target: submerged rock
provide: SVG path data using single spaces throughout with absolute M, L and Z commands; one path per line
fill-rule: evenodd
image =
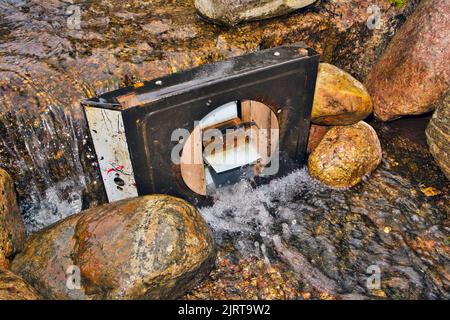
M 436 161 L 448 179 L 450 180 L 450 91 L 449 91 L 437 108 L 426 130 L 426 134 L 427 140 L 430 150 Z
M 220 24 L 231 25 L 235 25 L 240 22 L 265 19 L 283 15 L 307 6 L 317 1 L 315 0 L 285 0 L 283 1 L 275 0 L 201 0 L 195 0 L 195 5 L 200 14 L 209 19 Z
M 39 295 L 33 287 L 32 287 L 21 278 L 13 273 L 7 270 L 0 268 L 0 300 L 37 300 L 41 299 Z
M 9 264 L 9 260 L 23 248 L 26 238 L 25 226 L 16 200 L 16 196 L 12 179 L 6 171 L 0 168 L 0 268 L 2 267 L 7 268 Z
M 255 188 L 250 181 L 245 181 L 224 192 L 218 193 L 213 206 L 201 209 L 203 215 L 213 230 L 219 247 L 238 251 L 238 257 L 246 258 L 253 257 L 264 263 L 270 262 L 272 266 L 285 263 L 285 267 L 297 277 L 298 285 L 292 279 L 287 280 L 302 292 L 296 298 L 328 299 L 333 297 L 339 299 L 357 298 L 376 299 L 450 299 L 449 287 L 450 279 L 448 226 L 450 185 L 435 163 L 426 146 L 425 135 L 426 117 L 401 119 L 391 123 L 375 121 L 371 123 L 376 130 L 383 148 L 383 161 L 370 177 L 353 188 L 341 190 L 326 187 L 310 177 L 305 169 Z M 233 266 L 222 266 L 219 274 L 215 271 L 211 273 L 214 277 L 202 283 L 195 296 L 205 299 L 232 299 L 241 292 L 247 300 L 263 296 L 266 288 L 283 287 L 275 280 L 266 277 L 262 287 L 241 282 L 250 280 Z M 381 270 L 381 290 L 367 288 L 367 280 L 371 273 L 367 269 L 377 265 Z M 425 187 L 432 187 L 438 191 L 432 196 L 425 195 L 421 190 Z
M 395 119 L 407 115 L 413 115 L 425 113 L 433 110 L 435 104 L 450 86 L 450 50 L 448 33 L 450 29 L 450 20 L 448 16 L 450 9 L 450 1 L 426 0 L 421 3 L 414 13 L 405 23 L 394 37 L 385 51 L 370 73 L 366 81 L 368 89 L 374 100 L 375 116 L 384 121 Z
M 370 174 L 380 164 L 382 157 L 382 152 L 380 142 L 375 130 L 365 122 L 361 121 L 351 126 L 340 126 L 332 127 L 326 134 L 309 158 L 308 167 L 311 175 L 326 185 L 332 187 L 340 188 L 351 187 L 359 183 L 365 175 Z
M 319 71 L 316 85 L 316 89 L 312 113 L 312 122 L 316 124 L 325 125 L 350 125 L 364 119 L 372 113 L 373 109 L 372 99 L 363 84 L 362 84 L 348 73 L 330 64 L 324 63 L 319 64 Z
M 208 274 L 215 262 L 215 247 L 211 232 L 198 211 L 186 201 L 165 195 L 151 195 L 117 202 L 90 209 L 81 214 L 72 216 L 34 235 L 23 252 L 13 261 L 12 269 L 36 287 L 44 297 L 54 299 L 169 299 L 179 297 Z M 67 286 L 67 274 L 73 265 L 80 269 L 81 285 L 79 290 Z

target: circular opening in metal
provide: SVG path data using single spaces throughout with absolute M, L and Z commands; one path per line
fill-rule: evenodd
M 279 135 L 279 124 L 275 113 L 263 103 L 251 100 L 241 100 L 228 103 L 216 108 L 201 120 L 191 133 L 183 148 L 181 156 L 181 175 L 187 186 L 194 192 L 201 195 L 212 194 L 218 188 L 236 183 L 243 179 L 251 179 L 262 174 L 271 161 L 278 149 Z

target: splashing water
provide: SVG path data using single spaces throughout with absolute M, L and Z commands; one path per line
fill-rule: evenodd
M 215 193 L 215 204 L 201 209 L 203 216 L 211 227 L 220 246 L 231 242 L 243 257 L 253 256 L 262 259 L 267 263 L 283 261 L 296 273 L 300 281 L 318 291 L 343 297 L 360 298 L 372 296 L 372 291 L 366 287 L 368 266 L 376 265 L 381 268 L 386 292 L 392 297 L 427 298 L 449 297 L 442 283 L 448 275 L 446 268 L 447 257 L 435 251 L 424 253 L 417 248 L 418 241 L 428 238 L 441 247 L 449 230 L 444 225 L 446 208 L 439 203 L 433 206 L 421 197 L 411 198 L 410 191 L 415 188 L 408 180 L 391 172 L 388 164 L 384 162 L 371 179 L 367 179 L 359 186 L 350 190 L 332 190 L 321 185 L 310 177 L 306 169 L 298 170 L 285 177 L 255 188 L 246 180 Z
M 201 211 L 206 220 L 215 232 L 217 242 L 221 244 L 231 237 L 239 240 L 238 247 L 246 254 L 260 254 L 262 245 L 266 245 L 268 237 L 278 234 L 281 226 L 283 230 L 280 234 L 289 232 L 296 225 L 295 214 L 289 207 L 296 195 L 309 189 L 324 190 L 318 183 L 312 180 L 305 169 L 296 171 L 281 179 L 274 180 L 268 184 L 253 188 L 250 181 L 243 181 L 239 183 L 219 190 L 213 196 L 215 200 L 213 206 L 202 208 Z M 284 223 L 275 225 L 278 216 Z

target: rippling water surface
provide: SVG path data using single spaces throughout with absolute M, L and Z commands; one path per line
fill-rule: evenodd
M 341 298 L 387 297 L 394 298 L 449 298 L 449 208 L 448 185 L 446 179 L 432 179 L 433 171 L 439 176 L 439 171 L 434 168 L 428 157 L 423 145 L 400 137 L 388 138 L 393 144 L 385 143 L 385 159 L 373 175 L 357 187 L 347 190 L 332 190 L 322 186 L 309 176 L 306 169 L 297 171 L 284 178 L 273 181 L 269 184 L 253 188 L 248 181 L 220 191 L 213 206 L 201 210 L 205 218 L 213 229 L 218 243 L 223 246 L 231 243 L 241 257 L 255 256 L 268 264 L 282 262 L 294 271 L 299 281 L 305 283 L 314 289 Z M 415 131 L 427 121 L 423 120 L 414 124 L 409 130 L 402 125 L 383 125 L 378 128 L 382 136 L 397 133 L 405 135 Z M 368 289 L 367 282 L 371 270 L 381 270 L 381 290 Z M 426 197 L 425 192 L 430 185 L 436 186 L 438 195 Z M 413 170 L 431 170 L 420 174 L 414 174 Z M 389 130 L 390 126 L 399 130 Z

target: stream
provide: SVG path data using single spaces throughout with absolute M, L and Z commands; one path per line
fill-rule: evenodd
M 415 119 L 406 119 L 387 124 L 372 123 L 377 129 L 383 143 L 384 159 L 380 167 L 359 185 L 348 190 L 333 190 L 322 186 L 309 176 L 306 169 L 299 170 L 283 178 L 255 188 L 248 182 L 242 182 L 218 193 L 213 206 L 200 210 L 214 231 L 218 244 L 228 249 L 232 247 L 240 258 L 254 257 L 268 265 L 281 262 L 293 272 L 300 283 L 305 284 L 317 292 L 338 298 L 375 298 L 380 297 L 416 299 L 449 299 L 449 264 L 449 184 L 434 165 L 426 149 L 423 131 L 428 119 L 423 117 Z M 367 287 L 367 281 L 373 270 L 380 271 L 381 291 Z
M 346 2 L 326 1 L 322 10 L 311 10 L 287 17 L 281 22 L 273 20 L 240 26 L 233 30 L 209 24 L 197 18 L 191 1 L 76 1 L 82 8 L 82 30 L 67 30 L 67 3 L 63 1 L 0 0 L 0 164 L 14 176 L 20 206 L 30 234 L 81 210 L 101 204 L 106 200 L 84 117 L 79 101 L 130 84 L 137 80 L 153 78 L 202 64 L 290 42 L 303 41 L 320 52 L 324 61 L 334 63 L 363 79 L 375 58 L 364 53 L 380 51 L 409 9 L 399 13 L 392 7 L 386 14 L 387 27 L 372 37 L 364 33 L 366 5 L 355 8 Z M 332 190 L 311 179 L 304 168 L 269 184 L 256 187 L 251 182 L 243 182 L 216 193 L 214 206 L 199 209 L 214 233 L 219 249 L 217 268 L 207 279 L 185 297 L 192 299 L 246 298 L 327 299 L 401 299 L 450 299 L 450 264 L 449 183 L 434 162 L 426 144 L 424 131 L 429 119 L 427 115 L 384 123 L 370 120 L 382 142 L 384 160 L 377 170 L 356 187 L 346 190 Z M 386 1 L 363 1 L 386 7 Z M 411 8 L 418 1 L 410 1 Z M 360 10 L 361 16 L 352 10 Z

